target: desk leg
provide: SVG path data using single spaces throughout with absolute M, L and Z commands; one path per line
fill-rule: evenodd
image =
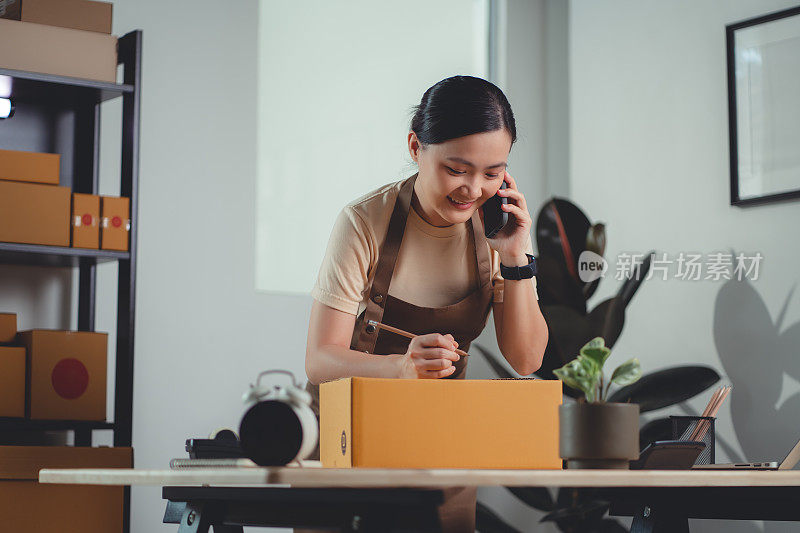
M 653 509 L 646 505 L 633 519 L 630 531 L 630 533 L 689 533 L 688 523 L 688 519 L 678 513 L 667 510 L 663 510 Z
M 182 515 L 178 531 L 178 533 L 208 533 L 209 531 L 210 523 L 208 517 L 203 512 L 203 507 L 194 503 L 188 502 L 186 505 Z
M 214 533 L 243 533 L 243 527 L 240 525 L 228 525 L 214 524 L 210 518 L 208 509 L 196 504 L 190 504 L 182 502 L 173 502 L 169 501 L 163 522 L 166 523 L 180 523 L 178 533 L 207 533 L 210 527 Z

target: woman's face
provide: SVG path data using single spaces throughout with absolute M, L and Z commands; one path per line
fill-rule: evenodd
M 512 142 L 510 133 L 504 129 L 474 134 L 422 147 L 414 133 L 410 133 L 408 139 L 411 156 L 418 163 L 419 173 L 415 186 L 415 191 L 419 204 L 415 206 L 426 221 L 435 226 L 444 226 L 466 222 L 483 203 L 497 192 L 502 183 Z

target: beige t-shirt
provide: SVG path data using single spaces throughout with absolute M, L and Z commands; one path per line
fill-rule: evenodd
M 420 307 L 442 307 L 456 303 L 480 287 L 480 282 L 475 251 L 475 244 L 466 224 L 438 227 L 430 225 L 411 207 L 388 294 Z M 312 295 L 314 299 L 330 307 L 357 316 L 365 308 L 368 291 L 377 263 L 379 252 L 386 234 L 392 211 L 402 183 L 398 181 L 384 186 L 358 199 L 344 207 L 336 220 Z M 493 285 L 493 302 L 502 302 L 504 282 L 499 272 L 500 262 L 498 253 L 490 249 L 491 276 Z M 536 277 L 531 280 L 536 292 Z M 532 253 L 530 242 L 527 253 Z

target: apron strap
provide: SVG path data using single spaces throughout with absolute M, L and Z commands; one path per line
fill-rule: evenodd
M 471 224 L 470 228 L 473 234 L 475 251 L 478 270 L 478 289 L 482 288 L 487 284 L 491 285 L 492 278 L 491 265 L 489 251 L 489 246 L 485 236 L 483 223 L 481 222 L 478 210 L 471 216 Z
M 361 322 L 356 349 L 369 353 L 373 353 L 379 330 L 368 323 L 372 320 L 381 322 L 396 261 L 402 241 L 411 204 L 417 173 L 406 180 L 402 185 L 395 203 L 388 227 L 385 239 L 380 248 L 379 255 L 364 314 Z

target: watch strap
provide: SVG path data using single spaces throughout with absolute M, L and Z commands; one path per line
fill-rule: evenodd
M 517 280 L 533 278 L 537 273 L 537 268 L 536 261 L 533 255 L 525 253 L 528 259 L 528 264 L 523 266 L 514 266 L 510 267 L 500 264 L 500 272 L 502 277 L 506 280 Z

